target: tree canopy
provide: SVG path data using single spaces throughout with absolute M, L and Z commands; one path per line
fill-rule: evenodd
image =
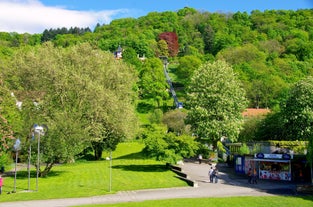
M 28 119 L 22 127 L 28 129 L 34 124 L 46 124 L 50 129 L 42 140 L 42 159 L 46 164 L 47 172 L 56 162 L 74 160 L 75 156 L 80 153 L 90 145 L 94 148 L 96 158 L 100 159 L 103 149 L 114 150 L 117 144 L 125 138 L 134 136 L 136 128 L 136 118 L 133 104 L 137 96 L 133 89 L 137 80 L 132 68 L 119 61 L 115 60 L 113 56 L 98 49 L 94 49 L 90 44 L 80 44 L 66 48 L 54 47 L 50 42 L 41 46 L 30 48 L 22 48 L 17 51 L 6 69 L 5 78 L 11 90 L 16 92 L 16 98 L 23 102 L 21 113 L 25 113 Z M 35 101 L 39 105 L 28 104 Z
M 41 34 L 34 35 L 11 33 L 0 33 L 0 55 L 3 57 L 11 54 L 11 49 L 26 45 L 35 45 L 42 44 L 43 39 L 52 41 L 55 46 L 67 47 L 83 42 L 87 42 L 105 51 L 114 52 L 119 45 L 126 49 L 131 47 L 136 54 L 150 58 L 158 56 L 168 50 L 170 56 L 180 58 L 186 55 L 195 55 L 203 61 L 212 60 L 224 60 L 232 65 L 246 91 L 249 102 L 249 107 L 266 107 L 270 108 L 277 107 L 286 97 L 286 92 L 291 85 L 309 75 L 313 75 L 313 53 L 312 46 L 313 28 L 312 21 L 313 11 L 309 9 L 289 10 L 269 10 L 262 12 L 254 9 L 250 15 L 246 12 L 224 13 L 212 13 L 205 11 L 198 11 L 192 8 L 183 8 L 175 12 L 168 11 L 162 12 L 152 12 L 137 19 L 133 18 L 114 19 L 110 24 L 98 25 L 93 32 L 86 28 L 65 28 L 47 29 Z M 159 40 L 166 40 L 166 45 Z
M 293 140 L 304 140 L 309 142 L 308 149 L 307 157 L 312 167 L 313 159 L 313 77 L 310 76 L 300 81 L 292 87 L 292 89 L 284 107 L 282 113 L 285 120 L 285 128 L 287 132 L 286 134 L 288 139 Z
M 192 131 L 196 136 L 207 141 L 215 146 L 222 136 L 228 137 L 230 140 L 235 141 L 240 131 L 242 122 L 242 111 L 246 108 L 246 103 L 245 93 L 240 84 L 231 67 L 226 62 L 221 61 L 211 63 L 207 62 L 198 68 L 192 77 L 188 90 L 187 104 L 190 109 L 187 118 L 187 123 L 191 124 Z
M 27 136 L 33 123 L 44 123 L 49 125 L 49 135 L 45 135 L 46 154 L 59 153 L 59 160 L 72 160 L 74 154 L 87 146 L 91 146 L 95 152 L 95 157 L 99 158 L 103 149 L 113 149 L 117 142 L 127 136 L 132 137 L 136 123 L 133 108 L 138 91 L 140 101 L 136 108 L 138 113 L 145 111 L 154 112 L 149 124 L 156 123 L 161 124 L 162 117 L 169 130 L 181 134 L 182 114 L 166 113 L 171 109 L 166 105 L 171 102 L 159 55 L 169 56 L 170 65 L 168 71 L 179 100 L 183 102 L 186 111 L 191 110 L 188 116 L 195 135 L 207 138 L 214 144 L 222 135 L 236 140 L 241 121 L 239 114 L 243 106 L 264 108 L 279 111 L 289 97 L 289 90 L 297 82 L 313 74 L 313 30 L 313 9 L 253 11 L 249 14 L 245 12 L 226 13 L 201 11 L 186 7 L 177 11 L 153 12 L 141 17 L 116 19 L 105 25 L 98 24 L 93 32 L 88 29 L 72 28 L 48 29 L 36 35 L 0 32 L 0 76 L 2 80 L 0 112 L 3 119 L 2 129 L 10 129 L 7 137 L 19 135 Z M 298 134 L 293 131 L 287 132 L 284 127 L 282 114 L 274 113 L 262 121 L 256 120 L 248 125 L 242 134 L 246 141 L 254 137 L 253 132 L 257 131 L 256 137 L 263 140 L 270 137 L 280 140 L 285 139 L 298 139 Z M 111 58 L 119 45 L 123 48 L 123 59 L 118 61 Z M 23 101 L 22 111 L 18 111 L 9 92 L 14 92 L 17 99 Z M 67 152 L 62 154 L 56 149 L 47 147 L 57 143 L 62 144 L 59 149 Z M 263 124 L 268 125 L 260 130 L 253 130 Z M 247 99 L 249 104 L 242 104 L 244 95 Z M 145 126 L 149 119 L 141 116 Z M 243 88 L 246 93 L 239 95 L 242 91 L 237 88 Z M 215 73 L 209 68 L 215 68 Z M 169 136 L 163 135 L 170 139 L 173 135 Z M 73 148 L 64 147 L 68 145 Z

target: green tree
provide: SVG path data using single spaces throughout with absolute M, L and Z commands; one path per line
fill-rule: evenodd
M 196 56 L 188 55 L 180 58 L 179 59 L 179 65 L 177 68 L 177 73 L 180 78 L 182 82 L 188 83 L 194 71 L 201 65 L 202 61 L 198 58 Z
M 239 149 L 239 154 L 241 155 L 245 155 L 250 154 L 250 151 L 248 146 L 244 143 Z
M 157 159 L 155 160 L 160 160 L 175 164 L 180 160 L 181 160 L 185 157 L 191 157 L 195 155 L 198 149 L 198 145 L 194 138 L 190 136 L 185 134 L 177 136 L 175 133 L 164 133 L 163 129 L 158 129 L 154 128 L 147 131 L 142 135 L 144 139 L 145 146 L 144 151 L 148 156 Z
M 221 50 L 217 55 L 217 59 L 221 59 L 232 65 L 236 64 L 253 62 L 254 61 L 261 62 L 265 62 L 265 58 L 266 58 L 265 54 L 259 50 L 258 49 L 257 47 L 252 44 L 244 44 L 246 45 L 236 47 L 232 47 Z
M 55 163 L 73 161 L 76 155 L 80 153 L 88 146 L 93 146 L 96 158 L 101 159 L 102 150 L 114 150 L 118 142 L 134 135 L 136 127 L 136 118 L 133 105 L 136 95 L 133 89 L 136 82 L 136 77 L 133 69 L 122 62 L 114 59 L 113 55 L 94 48 L 88 44 L 81 44 L 66 48 L 56 48 L 49 42 L 39 47 L 19 50 L 13 58 L 9 69 L 15 77 L 9 77 L 11 87 L 19 89 L 20 99 L 29 104 L 23 105 L 22 111 L 30 117 L 24 127 L 29 129 L 34 123 L 47 125 L 49 130 L 42 140 L 41 160 L 46 163 L 45 168 L 42 172 L 42 176 L 47 174 Z M 39 105 L 35 107 L 31 103 L 36 99 Z
M 238 139 L 239 142 L 250 142 L 255 140 L 256 132 L 258 128 L 260 121 L 261 121 L 259 117 L 252 117 L 250 118 L 246 118 L 244 121 L 243 127 L 241 131 L 240 132 Z
M 162 103 L 162 101 L 168 99 L 169 95 L 166 89 L 168 88 L 165 78 L 163 69 L 163 65 L 160 59 L 158 58 L 148 58 L 144 63 L 140 72 L 139 77 L 140 78 L 139 85 L 140 94 L 143 98 L 148 99 L 152 99 L 156 102 L 158 107 L 160 107 Z
M 271 140 L 286 140 L 286 130 L 284 127 L 284 119 L 281 113 L 282 112 L 274 112 L 269 114 L 263 119 L 259 121 L 255 135 L 255 139 L 260 141 Z
M 311 169 L 312 172 L 313 155 L 313 77 L 310 76 L 296 83 L 292 88 L 290 92 L 290 95 L 287 100 L 282 112 L 285 119 L 285 127 L 287 132 L 287 136 L 289 140 L 303 140 L 309 142 L 308 148 L 307 159 L 311 165 Z M 313 174 L 311 171 L 311 176 Z
M 172 110 L 165 113 L 162 119 L 162 122 L 167 125 L 168 131 L 173 132 L 177 134 L 188 134 L 189 130 L 188 127 L 189 126 L 185 124 L 185 120 L 187 115 L 188 114 L 180 109 L 174 109 L 176 110 Z
M 168 46 L 165 40 L 162 39 L 158 41 L 158 48 L 157 55 L 160 56 L 164 56 L 168 57 L 169 55 L 169 51 Z
M 240 131 L 242 123 L 243 123 L 242 112 L 246 106 L 245 92 L 241 87 L 239 82 L 234 74 L 233 69 L 223 61 L 219 61 L 212 63 L 206 63 L 196 70 L 191 80 L 190 86 L 188 88 L 187 101 L 187 105 L 190 109 L 187 118 L 187 123 L 189 123 L 193 132 L 200 139 L 208 140 L 215 147 L 222 136 L 228 137 L 232 142 L 236 140 Z
M 124 52 L 123 50 L 123 61 L 127 62 L 127 63 L 131 64 L 139 71 L 142 65 L 142 64 L 138 57 L 139 53 L 138 55 L 135 50 L 132 48 L 127 48 L 127 50 L 126 48 Z
M 19 131 L 20 131 L 21 127 L 22 126 L 20 121 L 21 121 L 17 107 L 15 105 L 15 101 L 12 96 L 11 98 L 10 92 L 6 87 L 4 83 L 2 78 L 2 74 L 0 72 L 0 167 L 5 166 L 9 164 L 11 160 L 9 155 L 12 149 L 14 140 L 16 136 L 17 136 L 21 135 L 14 132 Z

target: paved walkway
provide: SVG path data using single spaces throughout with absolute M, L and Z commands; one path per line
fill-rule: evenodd
M 210 165 L 204 164 L 200 164 L 192 162 L 189 162 L 182 165 L 183 171 L 187 173 L 190 178 L 198 182 L 198 187 L 185 187 L 160 189 L 146 190 L 122 191 L 112 195 L 97 196 L 91 197 L 42 200 L 31 201 L 11 202 L 0 203 L 0 207 L 32 207 L 36 206 L 53 207 L 64 207 L 89 204 L 106 204 L 124 202 L 132 202 L 148 200 L 155 200 L 177 198 L 215 197 L 244 196 L 266 196 L 278 194 L 289 195 L 295 195 L 295 185 L 287 182 L 278 182 L 260 181 L 257 185 L 248 184 L 246 178 L 234 175 L 227 166 L 219 166 L 219 181 L 217 184 L 209 183 L 208 170 Z

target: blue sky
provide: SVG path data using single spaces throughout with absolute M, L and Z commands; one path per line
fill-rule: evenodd
M 293 10 L 303 8 L 312 8 L 313 2 L 312 0 L 149 0 L 82 0 L 40 0 L 46 5 L 52 6 L 59 5 L 66 5 L 69 9 L 78 10 L 93 10 L 97 11 L 102 10 L 106 10 L 127 9 L 139 12 L 139 15 L 144 15 L 152 11 L 175 11 L 180 9 L 186 6 L 194 8 L 200 10 L 204 10 L 212 12 L 219 11 L 223 11 L 227 12 L 232 11 L 245 11 L 249 12 L 253 10 L 257 9 L 262 11 L 266 9 L 291 9 Z
M 245 11 L 250 12 L 253 10 L 259 10 L 261 11 L 273 9 L 277 10 L 282 9 L 286 10 L 309 9 L 313 8 L 313 0 L 149 0 L 60 0 L 0 0 L 0 31 L 24 33 L 42 33 L 44 29 L 75 26 L 82 27 L 88 27 L 92 28 L 98 23 L 106 24 L 117 18 L 132 17 L 137 18 L 146 15 L 150 12 L 176 11 L 186 6 L 194 8 L 200 11 L 219 12 L 228 12 Z

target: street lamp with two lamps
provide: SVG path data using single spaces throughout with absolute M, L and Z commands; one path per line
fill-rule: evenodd
M 37 142 L 37 154 L 38 152 L 37 159 L 37 165 L 36 182 L 36 191 L 38 191 L 38 180 L 40 168 L 40 137 L 43 136 L 47 133 L 48 129 L 48 127 L 46 125 L 42 124 L 43 125 L 34 124 L 31 130 L 33 139 L 37 133 L 38 137 Z

